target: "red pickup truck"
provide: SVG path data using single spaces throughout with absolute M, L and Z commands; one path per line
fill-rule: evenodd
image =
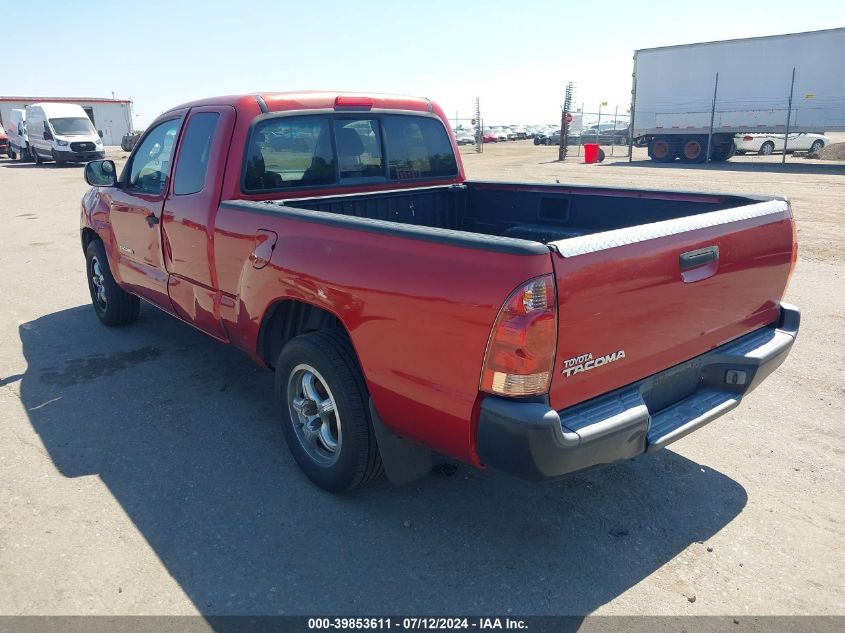
M 91 187 L 82 200 L 81 235 L 95 314 L 106 325 L 124 325 L 137 319 L 140 298 L 221 341 L 235 345 L 275 373 L 276 395 L 288 445 L 299 465 L 314 482 L 329 490 L 351 490 L 385 471 L 392 482 L 408 481 L 429 471 L 432 449 L 478 467 L 491 467 L 537 481 L 659 449 L 732 409 L 784 360 L 798 332 L 799 311 L 781 301 L 797 256 L 791 205 L 779 198 L 519 183 L 467 181 L 443 111 L 429 99 L 316 92 L 223 97 L 189 103 L 161 114 L 139 141 L 119 177 L 111 160 L 88 162 L 85 173 Z

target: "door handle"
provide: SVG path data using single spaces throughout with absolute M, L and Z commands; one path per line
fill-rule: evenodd
M 151 214 L 145 217 L 148 226 L 152 227 L 156 225 L 160 222 L 159 218 L 154 214 Z
M 679 265 L 682 272 L 698 268 L 707 264 L 718 260 L 719 256 L 719 246 L 711 246 L 683 253 L 679 256 Z
M 715 245 L 679 254 L 679 265 L 682 279 L 686 283 L 690 283 L 703 280 L 715 275 L 718 269 L 719 261 L 719 247 Z

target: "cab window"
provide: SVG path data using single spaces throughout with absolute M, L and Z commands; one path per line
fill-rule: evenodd
M 155 127 L 144 139 L 133 155 L 129 174 L 128 189 L 154 195 L 162 194 L 169 169 L 170 161 L 176 136 L 179 129 L 180 119 L 174 119 L 164 122 Z

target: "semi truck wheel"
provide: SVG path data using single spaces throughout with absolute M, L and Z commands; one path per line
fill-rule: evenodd
M 770 141 L 767 141 L 762 144 L 759 151 L 759 154 L 768 156 L 773 153 L 775 148 L 774 143 Z
M 683 162 L 690 163 L 697 163 L 704 162 L 706 153 L 706 142 L 699 138 L 693 137 L 684 140 L 681 148 L 680 157 Z
M 102 323 L 108 326 L 116 326 L 129 324 L 138 318 L 140 310 L 140 302 L 139 298 L 126 292 L 118 286 L 110 270 L 104 246 L 100 239 L 94 239 L 88 246 L 86 250 L 86 269 L 90 294 L 95 312 Z
M 382 474 L 383 469 L 369 412 L 369 395 L 353 349 L 346 336 L 339 331 L 323 330 L 296 336 L 284 346 L 275 368 L 275 385 L 276 399 L 282 415 L 285 438 L 295 461 L 312 482 L 330 492 L 351 491 L 372 481 Z
M 652 161 L 662 163 L 667 163 L 673 161 L 676 156 L 676 149 L 674 141 L 665 137 L 654 137 L 648 145 L 648 154 Z

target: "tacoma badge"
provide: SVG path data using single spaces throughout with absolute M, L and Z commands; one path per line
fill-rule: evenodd
M 565 360 L 562 373 L 567 377 L 605 365 L 625 358 L 625 350 L 619 350 L 619 351 L 603 356 L 594 359 L 592 353 L 583 354 L 583 355 Z

